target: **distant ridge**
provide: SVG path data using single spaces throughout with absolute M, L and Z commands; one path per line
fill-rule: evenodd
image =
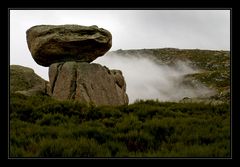
M 172 65 L 178 60 L 191 62 L 190 64 L 192 68 L 197 69 L 202 72 L 195 74 L 185 76 L 185 80 L 186 84 L 192 84 L 188 82 L 195 80 L 199 81 L 208 87 L 217 90 L 217 94 L 211 97 L 211 99 L 223 101 L 229 101 L 230 97 L 230 51 L 222 50 L 212 50 L 190 49 L 166 48 L 158 48 L 154 49 L 134 49 L 124 50 L 120 49 L 115 51 L 107 52 L 106 56 L 118 55 L 124 57 L 136 57 L 140 58 L 143 57 L 152 59 L 155 63 L 161 64 Z

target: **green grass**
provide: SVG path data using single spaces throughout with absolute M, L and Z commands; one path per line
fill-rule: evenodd
M 162 102 L 149 100 L 145 101 L 138 101 L 131 105 L 114 107 L 104 106 L 96 107 L 92 105 L 87 105 L 71 101 L 58 101 L 46 96 L 25 97 L 24 95 L 11 94 L 10 105 L 10 157 L 230 157 L 230 111 L 229 104 L 213 105 L 198 103 L 184 103 Z

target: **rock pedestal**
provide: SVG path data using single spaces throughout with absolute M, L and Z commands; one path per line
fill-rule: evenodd
M 83 62 L 65 62 L 63 63 L 56 63 L 51 65 L 49 69 L 49 74 L 51 89 L 52 96 L 58 99 L 62 100 L 67 99 L 71 99 L 76 100 L 81 102 L 92 103 L 96 105 L 119 105 L 128 104 L 128 97 L 126 93 L 126 85 L 123 77 L 121 71 L 117 70 L 110 70 L 106 67 L 104 67 L 99 64 L 94 64 L 96 63 L 91 64 Z
M 112 47 L 112 36 L 110 32 L 102 28 L 95 26 L 65 25 L 53 26 L 55 25 L 38 25 L 27 30 L 27 44 L 34 60 L 40 65 L 45 66 L 49 66 L 50 92 L 49 94 L 56 99 L 65 100 L 70 99 L 82 102 L 95 104 L 96 105 L 121 105 L 128 104 L 128 97 L 126 93 L 126 84 L 123 76 L 121 70 L 110 70 L 106 67 L 99 64 L 90 63 L 98 57 L 103 55 Z

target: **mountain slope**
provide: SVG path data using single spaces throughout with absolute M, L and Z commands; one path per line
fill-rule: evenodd
M 115 55 L 125 57 L 129 57 L 148 58 L 154 60 L 157 64 L 162 65 L 170 65 L 168 66 L 174 65 L 177 61 L 188 62 L 191 68 L 198 70 L 198 73 L 190 74 L 185 75 L 183 82 L 186 85 L 194 87 L 195 81 L 199 82 L 211 89 L 214 89 L 216 92 L 216 94 L 212 96 L 206 98 L 211 98 L 212 100 L 229 101 L 230 97 L 230 52 L 228 51 L 209 50 L 189 49 L 164 48 L 163 48 L 161 49 L 149 49 L 127 50 L 121 50 L 114 51 L 107 53 L 107 56 Z

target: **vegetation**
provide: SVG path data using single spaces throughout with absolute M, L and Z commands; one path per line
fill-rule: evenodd
M 43 95 L 33 96 L 29 96 L 13 93 L 19 90 L 26 90 L 31 89 L 37 84 L 41 83 L 45 84 L 44 80 L 34 75 L 34 71 L 30 69 L 17 66 L 11 66 L 9 119 L 10 123 L 9 151 L 11 157 L 231 157 L 231 152 L 230 123 L 231 118 L 229 101 L 230 97 L 230 51 L 209 51 L 211 50 L 163 48 L 163 49 L 119 50 L 107 54 L 118 54 L 121 56 L 128 56 L 149 57 L 155 60 L 156 63 L 170 65 L 174 64 L 177 60 L 190 61 L 191 67 L 199 70 L 199 73 L 186 75 L 183 81 L 186 85 L 193 86 L 196 80 L 208 87 L 217 90 L 217 95 L 210 97 L 216 103 L 200 101 L 195 101 L 186 97 L 178 103 L 174 102 L 162 102 L 150 100 L 143 101 L 141 100 L 129 105 L 116 107 L 87 105 L 74 101 L 57 101 L 48 96 Z
M 216 105 L 197 103 L 184 103 L 162 102 L 149 100 L 145 101 L 140 100 L 131 105 L 114 107 L 106 106 L 99 106 L 87 105 L 72 101 L 58 101 L 46 96 L 33 96 L 29 97 L 19 94 L 11 94 L 10 99 L 10 109 L 9 113 L 10 119 L 10 157 L 230 157 L 230 109 L 228 103 Z

